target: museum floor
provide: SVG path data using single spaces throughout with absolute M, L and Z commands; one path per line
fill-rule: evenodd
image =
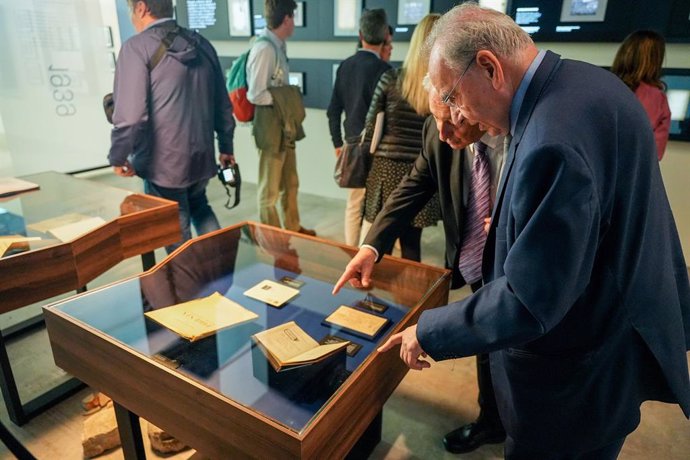
M 383 438 L 370 458 L 377 459 L 440 459 L 445 458 L 502 459 L 503 445 L 486 446 L 470 454 L 454 455 L 445 452 L 441 444 L 443 434 L 475 418 L 478 410 L 474 358 L 466 358 L 436 363 L 422 372 L 410 371 L 385 406 L 383 414 Z M 84 418 L 81 414 L 80 400 L 90 392 L 84 390 L 19 427 L 10 422 L 4 404 L 0 404 L 0 419 L 38 459 L 57 459 L 66 460 L 82 458 L 81 438 Z M 625 460 L 660 459 L 678 460 L 690 458 L 690 423 L 676 406 L 659 403 L 644 403 L 641 426 L 627 439 L 620 457 Z M 64 377 L 62 371 L 54 366 L 45 330 L 41 329 L 11 341 L 8 350 L 22 398 L 25 402 L 50 387 L 52 383 Z M 345 201 L 302 194 L 300 200 L 302 222 L 305 227 L 314 228 L 320 237 L 343 241 L 342 219 Z M 254 185 L 245 183 L 242 192 L 242 204 L 231 212 L 223 208 L 225 193 L 215 179 L 209 188 L 209 196 L 222 225 L 228 225 L 245 220 L 257 220 Z M 440 265 L 443 259 L 443 231 L 438 227 L 425 230 L 423 236 L 423 262 Z M 141 270 L 140 259 L 134 258 L 123 262 L 90 284 L 91 288 L 137 273 Z M 105 184 L 141 191 L 141 180 L 118 178 L 104 169 L 102 173 L 90 174 L 88 178 Z M 39 312 L 42 303 L 0 316 L 0 325 L 3 329 Z M 199 460 L 199 456 L 188 450 L 172 456 L 163 457 L 150 453 L 148 458 L 185 459 L 192 457 Z M 103 459 L 122 459 L 121 450 L 115 449 L 99 457 Z M 451 292 L 451 299 L 458 299 L 470 294 L 467 289 Z M 0 459 L 13 457 L 0 443 Z M 159 261 L 165 252 L 158 250 L 156 255 Z

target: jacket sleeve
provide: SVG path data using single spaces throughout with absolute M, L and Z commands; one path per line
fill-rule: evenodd
M 341 125 L 342 114 L 344 107 L 340 91 L 340 85 L 342 84 L 341 65 L 336 72 L 336 78 L 330 102 L 327 111 L 327 115 L 329 123 L 329 129 L 333 144 L 335 148 L 340 148 L 343 144 Z
M 411 171 L 391 194 L 387 200 L 383 208 L 376 218 L 365 238 L 364 243 L 373 246 L 379 252 L 379 259 L 390 250 L 403 229 L 407 227 L 433 196 L 438 187 L 437 180 L 432 173 L 432 167 L 427 142 L 429 128 L 433 124 L 433 120 L 430 116 L 426 121 L 423 130 L 424 148 L 416 160 Z
M 508 252 L 502 267 L 503 275 L 488 283 L 468 299 L 422 313 L 417 328 L 417 336 L 423 349 L 435 360 L 440 360 L 489 352 L 530 342 L 549 332 L 561 322 L 589 284 L 599 239 L 600 206 L 595 189 L 593 174 L 589 166 L 578 152 L 564 145 L 546 145 L 519 154 L 524 158 L 514 164 L 512 193 L 509 204 L 503 204 L 495 231 L 495 246 L 508 245 Z
M 150 138 L 149 111 L 148 113 L 149 99 L 150 73 L 147 67 L 148 60 L 141 49 L 137 48 L 134 40 L 128 40 L 122 47 L 117 61 L 115 74 L 113 96 L 114 103 L 113 122 L 113 128 L 111 134 L 111 146 L 108 158 L 110 164 L 114 166 L 122 166 L 130 155 L 134 153 L 138 143 Z
M 362 140 L 366 143 L 370 143 L 373 135 L 377 113 L 385 111 L 389 92 L 392 86 L 397 84 L 397 71 L 394 69 L 390 69 L 382 74 L 375 89 L 365 121 L 365 134 Z

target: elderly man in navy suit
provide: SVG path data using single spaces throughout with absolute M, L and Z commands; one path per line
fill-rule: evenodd
M 483 264 L 484 286 L 470 297 L 454 304 L 424 312 L 416 325 L 392 336 L 379 350 L 385 351 L 399 344 L 401 358 L 414 370 L 431 366 L 424 356 L 442 360 L 491 351 L 491 371 L 501 418 L 507 431 L 506 459 L 616 459 L 626 437 L 640 424 L 640 404 L 647 399 L 679 404 L 686 416 L 690 415 L 690 387 L 686 351 L 690 346 L 690 289 L 687 270 L 655 154 L 655 140 L 643 109 L 632 93 L 616 77 L 599 68 L 538 50 L 529 36 L 506 15 L 466 2 L 447 13 L 438 23 L 430 41 L 430 78 L 456 118 L 463 117 L 494 134 L 512 135 L 495 204 Z M 365 274 L 346 271 L 336 288 L 348 279 L 356 287 L 368 284 Z

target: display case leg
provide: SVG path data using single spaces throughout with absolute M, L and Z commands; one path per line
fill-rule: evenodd
M 146 457 L 139 418 L 138 416 L 114 401 L 113 401 L 115 412 L 123 453 L 126 460 L 144 460 Z
M 0 424 L 0 438 L 3 444 L 8 448 L 10 452 L 20 460 L 37 460 L 14 436 L 1 422 Z
M 350 451 L 346 457 L 347 460 L 356 460 L 369 458 L 375 447 L 377 446 L 381 439 L 382 431 L 382 408 Z
M 146 271 L 153 267 L 156 263 L 154 250 L 141 255 L 143 271 Z

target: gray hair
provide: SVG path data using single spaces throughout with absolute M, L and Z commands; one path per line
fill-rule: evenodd
M 491 51 L 498 57 L 509 60 L 519 56 L 524 49 L 534 44 L 530 36 L 522 29 L 508 15 L 489 8 L 484 8 L 473 2 L 467 2 L 455 7 L 441 17 L 436 23 L 426 42 L 426 52 L 431 52 L 432 48 L 438 48 L 448 67 L 458 71 L 465 67 L 478 51 L 483 50 Z
M 378 45 L 384 43 L 389 30 L 389 26 L 387 20 L 387 16 L 385 10 L 381 9 L 375 9 L 367 10 L 365 9 L 362 13 L 360 19 L 360 31 L 363 41 L 372 45 Z

